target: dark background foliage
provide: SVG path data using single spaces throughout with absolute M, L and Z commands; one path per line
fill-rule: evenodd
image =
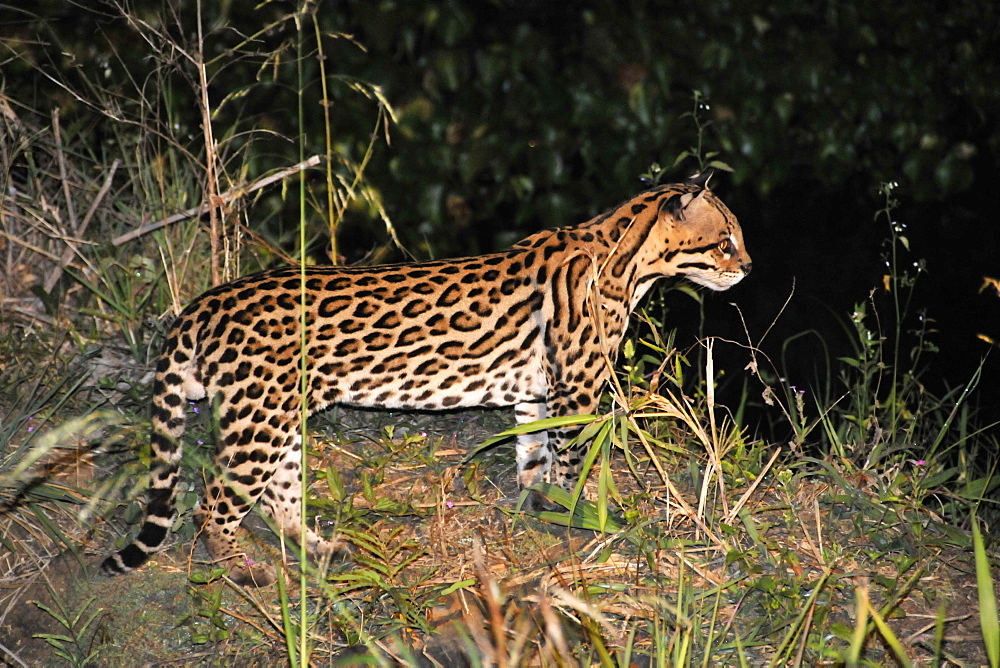
M 712 185 L 741 220 L 755 267 L 752 277 L 730 292 L 706 298 L 707 329 L 697 331 L 698 306 L 680 294 L 668 298 L 668 324 L 680 326 L 682 344 L 705 332 L 744 341 L 737 303 L 755 342 L 771 324 L 794 287 L 794 295 L 762 347 L 779 360 L 784 340 L 801 331 L 818 330 L 835 357 L 849 350 L 842 324 L 859 301 L 885 302 L 883 241 L 889 234 L 887 220 L 876 221 L 880 182 L 898 181 L 896 219 L 905 225 L 911 251 L 903 263 L 927 262 L 914 303 L 936 322 L 938 352 L 925 378 L 935 392 L 966 382 L 989 347 L 976 334 L 1000 337 L 1000 301 L 980 289 L 984 276 L 1000 274 L 997 179 L 1000 11 L 992 0 L 962 2 L 699 2 L 398 1 L 344 0 L 316 4 L 328 71 L 338 75 L 330 91 L 336 149 L 343 157 L 360 161 L 375 128 L 374 103 L 353 89 L 353 81 L 377 83 L 396 110 L 398 122 L 377 146 L 366 174 L 409 251 L 419 259 L 496 250 L 540 228 L 580 222 L 639 191 L 652 162 L 667 168 L 665 179 L 681 178 L 699 169 L 691 157 L 674 166 L 675 157 L 697 144 L 693 91 L 703 99 L 704 149 L 715 151 L 735 171 L 716 175 Z M 120 157 L 100 126 L 108 121 L 39 73 L 85 88 L 99 85 L 128 106 L 138 89 L 173 121 L 177 137 L 196 136 L 199 120 L 191 85 L 156 68 L 177 54 L 166 48 L 152 60 L 153 47 L 137 38 L 137 28 L 108 4 L 85 6 L 48 0 L 29 11 L 5 8 L 0 29 L 7 47 L 1 67 L 5 94 L 42 110 L 60 104 L 64 116 L 88 127 L 95 152 Z M 295 161 L 300 128 L 310 152 L 323 152 L 322 107 L 307 103 L 303 128 L 296 121 L 295 23 L 281 20 L 294 6 L 276 3 L 202 3 L 216 128 L 264 128 L 275 133 L 254 143 L 248 177 Z M 338 232 L 341 260 L 356 262 L 386 241 L 383 227 L 369 207 L 350 208 Z M 186 44 L 194 38 L 195 2 L 177 2 L 172 14 L 156 3 L 137 2 L 127 10 Z M 293 248 L 298 219 L 289 205 L 273 196 L 252 210 L 258 231 Z M 804 337 L 787 350 L 790 384 L 809 385 L 823 349 L 817 337 Z M 308 92 L 318 96 L 318 65 L 311 46 L 304 73 Z M 734 347 L 721 352 L 733 378 L 748 358 Z M 318 238 L 311 254 L 322 262 L 324 242 Z M 985 382 L 1000 390 L 994 363 Z M 325 187 L 318 178 L 309 184 L 314 195 Z

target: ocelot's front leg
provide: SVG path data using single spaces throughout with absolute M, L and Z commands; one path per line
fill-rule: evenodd
M 528 489 L 538 484 L 550 482 L 550 475 L 553 457 L 547 430 L 518 435 L 516 439 L 516 460 L 518 472 L 518 485 L 521 490 Z M 548 414 L 546 403 L 519 403 L 515 407 L 515 418 L 518 425 L 526 425 L 546 418 Z M 527 497 L 523 505 L 524 509 L 537 511 L 546 510 L 557 510 L 561 509 L 536 491 L 532 490 Z
M 584 454 L 584 444 L 570 443 L 580 430 L 579 426 L 569 426 L 517 436 L 516 453 L 519 488 L 526 489 L 540 483 L 552 483 L 571 493 L 575 492 Z M 577 395 L 572 403 L 556 399 L 548 403 L 518 404 L 515 411 L 517 423 L 521 425 L 554 416 L 591 413 L 597 406 L 597 399 Z M 562 511 L 566 509 L 536 492 L 531 492 L 525 503 L 526 509 Z
M 572 442 L 582 428 L 576 424 L 566 427 L 551 429 L 548 433 L 550 446 L 554 458 L 551 475 L 551 482 L 571 494 L 575 493 L 579 481 L 583 461 L 586 455 L 587 443 Z M 555 416 L 579 414 L 593 414 L 598 408 L 598 397 L 583 393 L 572 394 L 568 392 L 550 400 L 548 407 L 549 414 Z
M 542 482 L 548 482 L 552 461 L 552 454 L 549 446 L 547 432 L 543 430 L 517 436 L 516 441 L 516 457 L 518 485 L 520 489 L 526 489 Z M 543 419 L 547 416 L 546 403 L 523 403 L 515 405 L 515 420 L 520 427 Z

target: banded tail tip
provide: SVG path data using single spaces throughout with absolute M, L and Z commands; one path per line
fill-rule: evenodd
M 132 543 L 122 550 L 114 553 L 107 557 L 101 564 L 100 570 L 103 575 L 110 576 L 114 576 L 124 574 L 133 571 L 147 561 L 151 554 L 142 549 L 134 543 Z

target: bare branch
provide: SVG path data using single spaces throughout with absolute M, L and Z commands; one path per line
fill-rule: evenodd
M 315 155 L 304 161 L 260 178 L 248 187 L 238 186 L 219 196 L 218 204 L 223 204 L 249 194 L 298 172 L 318 165 L 321 161 L 321 156 Z M 205 203 L 172 215 L 166 218 L 144 226 L 115 238 L 112 242 L 114 246 L 120 246 L 141 236 L 175 223 L 204 213 L 209 208 Z
M 121 163 L 121 159 L 115 159 L 101 187 L 75 233 L 76 238 L 80 238 L 87 228 L 99 205 L 110 189 L 115 174 Z M 46 292 L 51 292 L 61 276 L 64 268 L 70 261 L 78 246 L 77 242 L 67 239 L 68 247 L 61 256 L 60 261 L 49 276 L 45 283 L 44 288 Z

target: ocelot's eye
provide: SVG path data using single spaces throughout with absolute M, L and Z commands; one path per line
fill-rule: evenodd
M 730 239 L 727 238 L 719 242 L 718 247 L 719 251 L 725 254 L 731 254 L 733 250 L 733 245 Z

